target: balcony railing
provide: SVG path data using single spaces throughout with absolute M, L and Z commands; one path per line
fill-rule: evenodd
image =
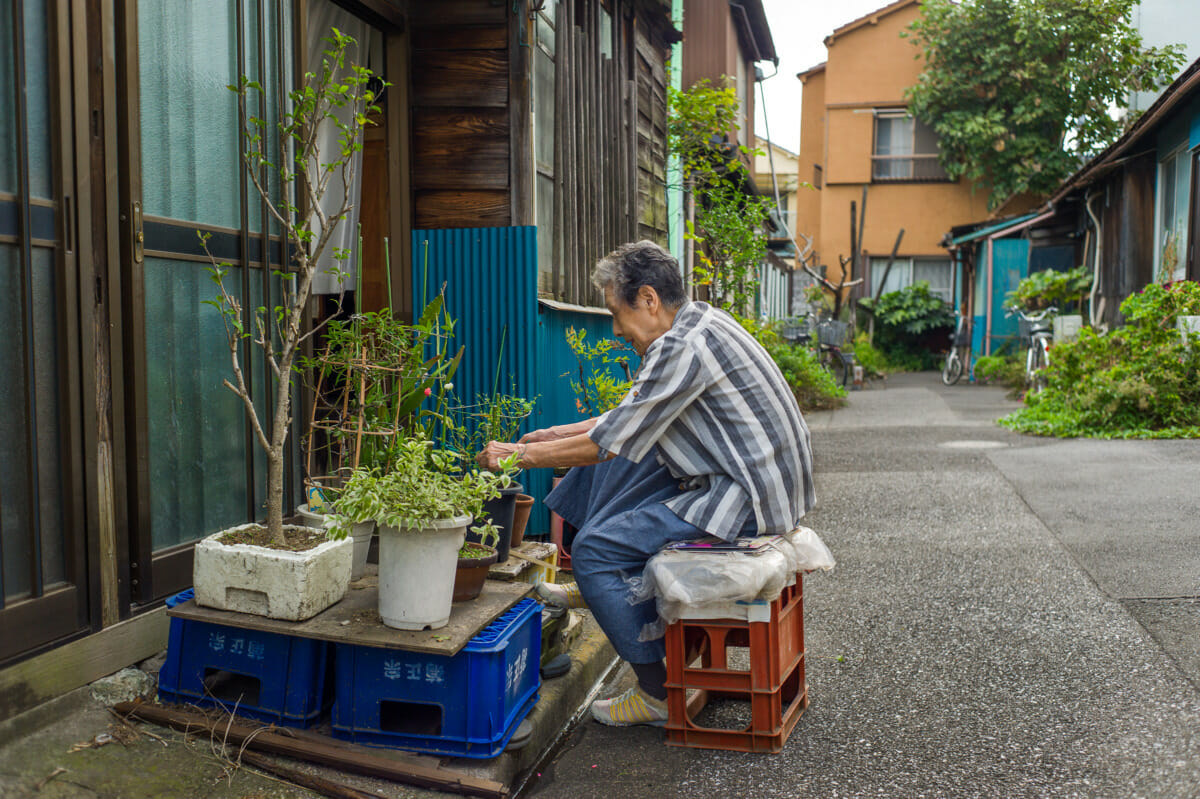
M 937 154 L 910 154 L 906 155 L 872 155 L 872 180 L 878 182 L 945 182 L 951 180 L 941 165 Z

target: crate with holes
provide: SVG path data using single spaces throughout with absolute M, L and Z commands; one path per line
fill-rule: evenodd
M 490 758 L 500 753 L 538 699 L 541 643 L 541 605 L 532 599 L 522 600 L 480 632 L 457 654 L 449 656 L 349 644 L 336 644 L 337 691 L 332 712 L 333 736 L 358 743 L 475 758 Z

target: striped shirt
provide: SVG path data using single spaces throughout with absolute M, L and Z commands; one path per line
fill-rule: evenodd
M 752 513 L 759 534 L 784 533 L 796 527 L 801 517 L 815 505 L 810 436 L 793 394 L 776 364 L 762 346 L 729 314 L 697 300 L 681 306 L 670 329 L 648 346 L 632 388 L 619 405 L 601 416 L 588 435 L 605 456 L 611 453 L 639 463 L 658 445 L 659 459 L 686 490 L 665 504 L 682 519 L 707 532 L 727 540 L 736 537 Z

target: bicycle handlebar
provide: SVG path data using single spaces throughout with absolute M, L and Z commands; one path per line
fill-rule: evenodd
M 1051 306 L 1038 312 L 1031 313 L 1026 311 L 1019 307 L 1009 307 L 1006 312 L 1005 316 L 1011 316 L 1015 313 L 1023 319 L 1030 322 L 1036 322 L 1044 320 L 1047 317 L 1057 312 L 1057 307 Z

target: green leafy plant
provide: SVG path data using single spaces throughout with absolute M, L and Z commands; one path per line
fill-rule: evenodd
M 352 184 L 350 172 L 354 155 L 362 149 L 363 130 L 368 123 L 368 114 L 379 111 L 368 85 L 374 77 L 369 69 L 345 63 L 347 50 L 355 41 L 334 28 L 318 71 L 305 74 L 303 87 L 287 95 L 290 102 L 273 132 L 269 123 L 253 114 L 261 99 L 275 107 L 277 98 L 256 96 L 264 93 L 263 85 L 244 76 L 230 90 L 236 94 L 243 126 L 240 131 L 241 157 L 246 176 L 258 192 L 269 217 L 280 227 L 291 264 L 274 273 L 281 282 L 283 301 L 273 308 L 260 307 L 247 314 L 237 293 L 230 294 L 224 281 L 232 265 L 217 261 L 208 248 L 208 234 L 197 233 L 212 264 L 210 270 L 219 294 L 208 303 L 222 313 L 234 377 L 223 384 L 242 400 L 254 438 L 265 452 L 267 529 L 272 544 L 285 545 L 283 528 L 284 450 L 291 422 L 292 376 L 302 343 L 317 331 L 306 324 L 313 281 L 323 254 L 330 249 L 333 234 L 353 205 L 347 194 L 338 209 L 330 214 L 322 204 L 332 176 L 338 173 L 347 187 Z M 278 382 L 269 418 L 261 418 L 241 363 L 243 343 L 250 338 L 261 350 L 270 375 Z M 332 125 L 338 130 L 338 145 L 333 153 L 322 153 L 317 131 Z M 334 247 L 335 272 L 342 275 L 349 251 Z M 278 143 L 278 151 L 272 151 L 272 139 Z
M 616 406 L 628 392 L 632 384 L 629 370 L 628 353 L 633 353 L 633 349 L 613 339 L 601 339 L 593 345 L 586 341 L 586 331 L 568 327 L 566 331 L 566 340 L 577 361 L 577 378 L 570 379 L 570 385 L 576 396 L 576 409 L 586 417 L 596 417 Z M 613 366 L 620 368 L 626 376 L 625 381 L 614 377 Z
M 862 366 L 865 374 L 871 377 L 881 377 L 892 371 L 896 371 L 894 367 L 883 352 L 873 345 L 869 336 L 865 331 L 861 331 L 854 337 L 853 348 L 856 361 Z
M 823 410 L 838 407 L 844 403 L 846 391 L 826 368 L 820 362 L 812 349 L 802 346 L 795 346 L 780 342 L 766 347 L 767 351 L 780 369 L 802 410 Z
M 749 172 L 742 156 L 751 158 L 758 152 L 744 146 L 735 147 L 728 142 L 729 134 L 739 129 L 739 106 L 735 89 L 731 87 L 714 87 L 707 80 L 698 82 L 686 91 L 668 89 L 668 150 L 680 158 L 684 187 L 695 199 L 694 219 L 687 222 L 684 237 L 695 245 L 694 284 L 708 287 L 709 298 L 714 304 L 732 312 L 744 312 L 750 308 L 755 295 L 759 265 L 766 257 L 766 224 L 770 207 L 766 198 L 753 196 L 742 189 Z
M 928 282 L 920 281 L 895 292 L 884 293 L 876 303 L 869 298 L 860 299 L 859 304 L 874 315 L 876 328 L 873 342 L 893 365 L 908 370 L 930 369 L 935 366 L 938 352 L 948 345 L 947 335 L 953 329 L 955 318 L 950 305 L 930 291 Z
M 325 328 L 325 347 L 316 357 L 298 359 L 301 365 L 313 379 L 314 412 L 305 443 L 309 457 L 308 479 L 333 492 L 350 471 L 359 467 L 389 470 L 397 441 L 427 421 L 432 411 L 421 406 L 436 390 L 441 398 L 461 362 L 463 347 L 451 358 L 448 343 L 453 333 L 454 322 L 444 311 L 444 296 L 439 293 L 425 308 L 413 326 L 400 322 L 388 310 L 358 314 L 346 320 L 332 319 Z
M 436 449 L 433 442 L 420 431 L 399 442 L 391 470 L 359 469 L 352 473 L 339 495 L 335 512 L 328 518 L 330 536 L 345 538 L 353 523 L 372 520 L 383 526 L 404 530 L 418 530 L 435 521 L 466 515 L 478 519 L 487 500 L 497 497 L 502 489 L 510 486 L 518 459 L 515 455 L 501 461 L 501 470 L 495 473 L 477 469 L 462 470 L 462 462 L 456 453 Z M 498 532 L 490 519 L 471 528 L 486 538 L 496 537 Z
M 1046 389 L 1025 398 L 1026 406 L 1000 422 L 1019 432 L 1066 437 L 1200 437 L 1200 335 L 1192 334 L 1185 343 L 1174 326 L 1179 314 L 1200 314 L 1200 285 L 1189 281 L 1166 286 L 1153 284 L 1124 300 L 1120 309 L 1127 325 L 1103 334 L 1086 327 L 1075 341 L 1054 344 L 1046 374 Z
M 1084 264 L 1070 270 L 1060 271 L 1049 269 L 1038 271 L 1022 279 L 1013 291 L 1006 296 L 1005 307 L 1016 307 L 1029 311 L 1036 311 L 1053 306 L 1058 308 L 1060 312 L 1068 312 L 1073 308 L 1082 312 L 1093 281 L 1093 274 Z
M 924 56 L 925 68 L 908 94 L 910 112 L 937 132 L 942 163 L 951 179 L 962 177 L 989 186 L 989 207 L 994 209 L 1012 196 L 1025 192 L 1042 195 L 1053 192 L 1062 180 L 1120 136 L 1125 126 L 1109 109 L 1124 106 L 1129 91 L 1154 91 L 1172 80 L 1183 61 L 1182 46 L 1146 47 L 1131 21 L 1135 0 L 922 0 L 920 17 L 912 24 L 908 34 Z
M 979 356 L 974 362 L 974 375 L 977 381 L 984 384 L 1004 386 L 1011 389 L 1019 389 L 1024 387 L 1024 364 L 1015 357 L 999 354 Z

